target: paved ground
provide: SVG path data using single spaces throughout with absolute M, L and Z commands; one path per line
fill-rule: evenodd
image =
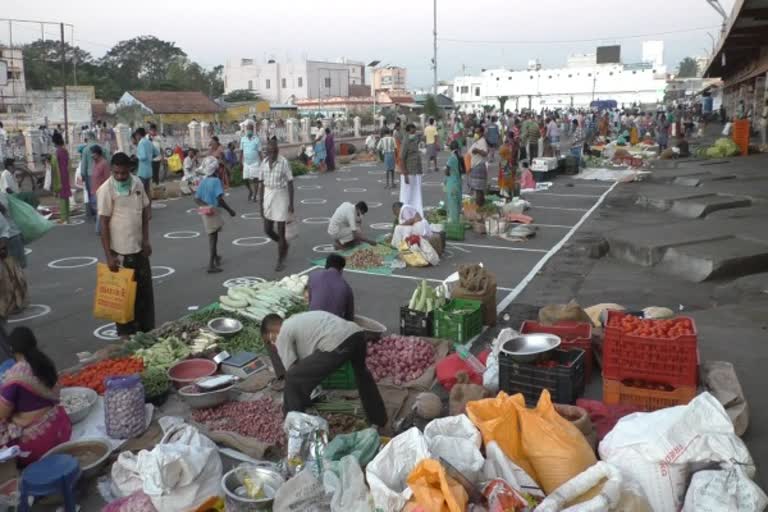
M 498 300 L 508 303 L 530 279 L 532 269 L 563 240 L 609 188 L 608 184 L 581 183 L 561 177 L 549 191 L 533 193 L 527 198 L 535 204 L 529 212 L 539 227 L 538 236 L 526 243 L 515 243 L 469 233 L 464 242 L 450 243 L 444 260 L 435 268 L 396 270 L 392 276 L 371 275 L 364 272 L 347 271 L 347 278 L 355 290 L 358 312 L 383 321 L 392 330 L 397 330 L 400 305 L 407 302 L 416 283 L 422 278 L 442 280 L 455 271 L 458 263 L 482 262 L 496 273 L 499 288 Z M 273 270 L 277 247 L 265 238 L 255 204 L 246 202 L 245 189 L 233 189 L 228 200 L 239 215 L 226 225 L 220 243 L 224 272 L 217 275 L 206 274 L 207 242 L 191 199 L 185 198 L 156 202 L 151 226 L 157 323 L 177 318 L 187 312 L 189 307 L 209 304 L 225 291 L 223 283 L 232 279 L 255 277 L 270 279 L 278 277 Z M 92 225 L 78 219 L 78 225 L 58 226 L 44 238 L 30 245 L 28 274 L 32 307 L 11 321 L 30 325 L 37 332 L 43 347 L 62 368 L 74 364 L 77 351 L 98 349 L 114 337 L 114 328 L 91 317 L 96 262 L 104 257 Z M 322 256 L 330 249 L 326 231 L 328 218 L 341 201 L 365 200 L 371 208 L 364 221 L 367 231 L 376 234 L 387 232 L 392 218 L 390 204 L 397 199 L 397 191 L 384 190 L 384 167 L 377 162 L 349 166 L 333 173 L 300 177 L 297 181 L 297 213 L 302 220 L 300 237 L 292 244 L 287 262 L 289 274 L 312 270 L 311 260 Z M 424 176 L 424 204 L 435 205 L 442 199 L 442 174 L 429 173 Z

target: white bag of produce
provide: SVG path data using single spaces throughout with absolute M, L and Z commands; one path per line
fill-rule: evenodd
M 485 449 L 486 458 L 483 469 L 483 475 L 486 481 L 497 479 L 503 480 L 508 484 L 515 488 L 537 497 L 544 497 L 544 493 L 536 482 L 529 476 L 527 472 L 512 462 L 495 441 L 486 444 Z
M 202 434 L 195 427 L 185 424 L 181 418 L 173 417 L 165 417 L 158 420 L 164 433 L 163 439 L 151 450 L 142 450 L 136 455 L 130 452 L 122 452 L 112 467 L 111 473 L 114 491 L 121 496 L 126 496 L 140 490 L 149 496 L 157 511 L 194 509 L 212 496 L 217 496 L 221 494 L 222 463 L 215 443 Z
M 486 369 L 483 374 L 483 387 L 494 393 L 498 393 L 499 389 L 499 369 L 498 356 L 501 346 L 507 341 L 520 335 L 516 330 L 509 328 L 504 328 L 499 333 L 496 338 L 492 343 L 491 347 L 491 351 L 486 360 Z
M 559 487 L 545 498 L 533 512 L 603 512 L 607 511 L 626 512 L 652 512 L 645 497 L 637 484 L 627 484 L 622 474 L 618 468 L 602 461 L 597 463 Z M 604 482 L 598 495 L 584 502 L 565 508 L 567 504 L 595 487 L 602 481 Z
M 361 468 L 355 456 L 347 455 L 341 458 L 339 466 L 339 476 L 332 471 L 325 471 L 323 475 L 323 483 L 326 493 L 331 494 L 331 512 L 345 512 L 349 511 L 364 512 L 374 512 L 372 500 Z
M 435 419 L 425 426 L 424 432 L 431 454 L 435 457 L 441 457 L 462 473 L 473 483 L 479 483 L 479 478 L 485 461 L 480 451 L 482 439 L 480 433 L 468 417 L 463 414 Z
M 696 472 L 693 476 L 686 495 L 682 512 L 718 512 L 722 511 L 759 512 L 763 511 L 768 504 L 768 498 L 758 485 L 753 482 L 739 465 L 731 464 L 726 464 L 723 470 L 704 470 Z
M 430 458 L 430 454 L 427 441 L 417 427 L 413 427 L 390 440 L 371 462 L 366 466 L 366 475 L 375 507 L 385 511 L 400 511 L 413 494 L 406 481 L 408 476 L 414 468 L 421 460 Z
M 635 413 L 622 418 L 599 445 L 599 453 L 602 460 L 616 466 L 624 473 L 640 484 L 653 510 L 679 510 L 683 504 L 688 479 L 696 464 L 720 463 L 732 460 L 742 465 L 747 476 L 753 477 L 755 470 L 752 459 L 744 443 L 735 435 L 732 422 L 720 403 L 710 393 L 702 393 L 687 405 L 668 408 L 649 413 Z
M 303 470 L 280 487 L 276 494 L 271 512 L 331 512 L 330 498 L 326 493 L 322 483 L 317 479 L 309 468 Z

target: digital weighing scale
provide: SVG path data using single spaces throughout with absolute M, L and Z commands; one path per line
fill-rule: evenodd
M 236 376 L 244 379 L 267 368 L 266 364 L 261 360 L 257 354 L 249 352 L 241 351 L 221 360 L 220 367 L 221 373 Z M 224 355 L 225 353 L 219 354 Z

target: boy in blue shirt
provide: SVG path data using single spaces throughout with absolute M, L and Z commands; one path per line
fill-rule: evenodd
M 196 191 L 195 202 L 201 207 L 200 211 L 204 226 L 209 239 L 209 262 L 208 273 L 221 273 L 221 259 L 217 251 L 218 235 L 223 226 L 223 220 L 218 208 L 226 210 L 233 217 L 237 214 L 228 206 L 224 199 L 224 189 L 220 178 L 216 174 L 220 162 L 214 157 L 208 155 L 203 162 L 202 168 L 206 176 L 200 183 Z

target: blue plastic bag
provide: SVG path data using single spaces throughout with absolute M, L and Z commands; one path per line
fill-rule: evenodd
M 24 239 L 25 243 L 29 243 L 40 238 L 51 229 L 53 228 L 53 223 L 43 217 L 37 212 L 35 208 L 22 200 L 17 198 L 12 194 L 8 194 L 8 200 L 10 215 L 18 227 Z

